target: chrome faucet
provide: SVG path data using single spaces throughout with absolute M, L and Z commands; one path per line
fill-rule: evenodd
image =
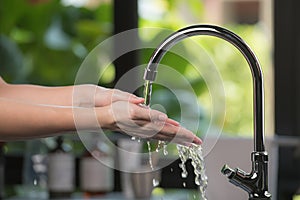
M 169 49 L 182 40 L 189 37 L 200 35 L 208 35 L 217 37 L 227 41 L 233 45 L 243 54 L 249 65 L 251 70 L 253 80 L 254 100 L 253 98 L 254 112 L 254 150 L 251 155 L 252 159 L 252 170 L 250 173 L 246 173 L 237 168 L 234 170 L 230 168 L 226 165 L 222 168 L 221 172 L 229 178 L 230 182 L 248 192 L 250 200 L 271 200 L 271 195 L 268 190 L 268 156 L 264 146 L 264 104 L 263 75 L 258 60 L 253 52 L 245 42 L 238 36 L 232 32 L 221 27 L 210 25 L 194 25 L 181 29 L 167 37 L 157 48 L 152 55 L 145 71 L 144 78 L 146 82 L 144 90 L 145 96 L 145 104 L 149 106 L 151 97 L 152 85 L 156 77 L 158 65 L 162 58 Z

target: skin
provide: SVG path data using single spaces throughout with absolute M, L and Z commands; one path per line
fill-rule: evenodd
M 33 85 L 21 85 L 7 84 L 0 76 L 0 105 L 1 109 L 0 120 L 0 141 L 18 140 L 47 137 L 78 130 L 91 130 L 96 131 L 100 129 L 107 129 L 115 131 L 119 131 L 129 135 L 144 138 L 148 138 L 174 142 L 179 144 L 188 145 L 192 143 L 201 144 L 201 140 L 190 131 L 179 125 L 179 123 L 171 119 L 164 113 L 142 106 L 144 99 L 136 96 L 132 94 L 115 89 L 109 89 L 93 85 L 84 85 L 53 87 L 48 87 Z

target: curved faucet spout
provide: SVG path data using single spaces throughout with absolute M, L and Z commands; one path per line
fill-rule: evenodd
M 263 100 L 264 102 L 263 79 L 262 72 L 258 60 L 253 52 L 245 42 L 238 36 L 232 32 L 228 30 L 221 27 L 210 25 L 194 25 L 182 29 L 174 33 L 164 40 L 154 52 L 151 57 L 144 74 L 144 79 L 151 83 L 155 80 L 157 71 L 157 67 L 163 57 L 168 50 L 176 44 L 182 40 L 189 37 L 200 35 L 206 35 L 218 37 L 223 39 L 234 45 L 243 55 L 247 61 L 250 67 L 253 79 L 254 95 L 253 106 L 254 104 L 254 150 L 259 152 L 265 151 L 264 142 L 264 115 Z M 148 84 L 148 87 L 145 87 L 145 90 L 151 90 L 151 84 Z
M 154 52 L 149 62 L 145 71 L 144 78 L 146 80 L 145 89 L 145 104 L 149 106 L 151 97 L 152 83 L 156 77 L 158 64 L 169 49 L 182 40 L 189 37 L 201 35 L 214 36 L 226 40 L 237 48 L 242 54 L 248 63 L 252 74 L 254 95 L 253 103 L 254 123 L 254 152 L 252 153 L 256 157 L 252 160 L 253 166 L 252 173 L 244 175 L 230 176 L 231 181 L 248 192 L 249 194 L 249 199 L 271 199 L 270 195 L 268 191 L 268 165 L 267 161 L 268 156 L 264 146 L 264 104 L 263 75 L 258 60 L 253 52 L 245 42 L 238 36 L 232 32 L 221 27 L 210 25 L 194 25 L 182 29 L 172 34 L 162 42 Z M 223 173 L 227 176 L 229 171 L 231 175 L 235 172 L 228 170 L 223 170 Z M 258 175 L 257 178 L 249 179 L 253 175 Z

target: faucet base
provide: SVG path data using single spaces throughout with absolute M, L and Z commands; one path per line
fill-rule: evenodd
M 234 169 L 234 170 L 230 168 L 226 165 L 224 165 L 221 171 L 224 175 L 226 175 L 230 182 L 235 185 L 245 190 L 249 195 L 249 200 L 269 200 L 271 199 L 271 195 L 268 191 L 268 176 L 267 172 L 268 156 L 267 152 L 252 152 L 252 171 L 249 173 L 247 173 L 238 168 Z

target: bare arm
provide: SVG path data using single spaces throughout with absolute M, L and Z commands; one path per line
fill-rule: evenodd
M 72 105 L 72 92 L 73 88 L 72 86 L 60 87 L 48 87 L 33 85 L 24 85 L 26 84 L 21 85 L 7 84 L 0 76 L 0 97 L 12 99 L 19 100 L 26 102 L 40 104 L 63 105 L 68 106 Z
M 170 119 L 164 114 L 158 111 L 145 108 L 135 104 L 123 101 L 119 101 L 107 106 L 93 108 L 71 107 L 67 107 L 48 105 L 42 105 L 32 104 L 0 98 L 0 106 L 2 110 L 0 114 L 0 141 L 37 138 L 52 136 L 65 132 L 70 132 L 78 130 L 90 130 L 97 131 L 101 128 L 102 129 L 118 130 L 127 134 L 144 138 L 152 138 L 176 142 L 174 143 L 187 144 L 192 143 L 201 144 L 201 140 L 188 130 L 182 127 L 176 122 Z
M 2 141 L 9 140 L 14 140 L 30 138 L 43 137 L 54 135 L 60 132 L 69 131 L 73 131 L 72 124 L 70 118 L 71 112 L 71 108 L 63 107 L 46 106 L 21 102 L 8 99 L 1 98 L 0 101 L 1 112 L 0 115 L 0 137 Z
M 114 89 L 108 89 L 92 85 L 87 85 L 60 87 L 46 87 L 31 85 L 11 85 L 6 83 L 0 78 L 0 141 L 36 138 L 51 136 L 65 132 L 69 132 L 79 130 L 92 130 L 96 131 L 100 128 L 104 129 L 117 130 L 127 134 L 144 138 L 152 138 L 170 141 L 183 144 L 195 143 L 200 144 L 201 140 L 188 130 L 180 126 L 179 123 L 169 119 L 164 113 L 139 106 L 144 100 L 131 94 Z
M 95 107 L 104 106 L 111 104 L 113 102 L 122 100 L 127 101 L 137 100 L 139 102 L 141 100 L 134 95 L 115 89 L 109 89 L 102 87 L 90 84 L 71 86 L 67 86 L 51 87 L 35 85 L 25 84 L 7 84 L 0 76 L 0 98 L 5 98 L 17 100 L 34 104 L 54 105 L 65 106 Z

